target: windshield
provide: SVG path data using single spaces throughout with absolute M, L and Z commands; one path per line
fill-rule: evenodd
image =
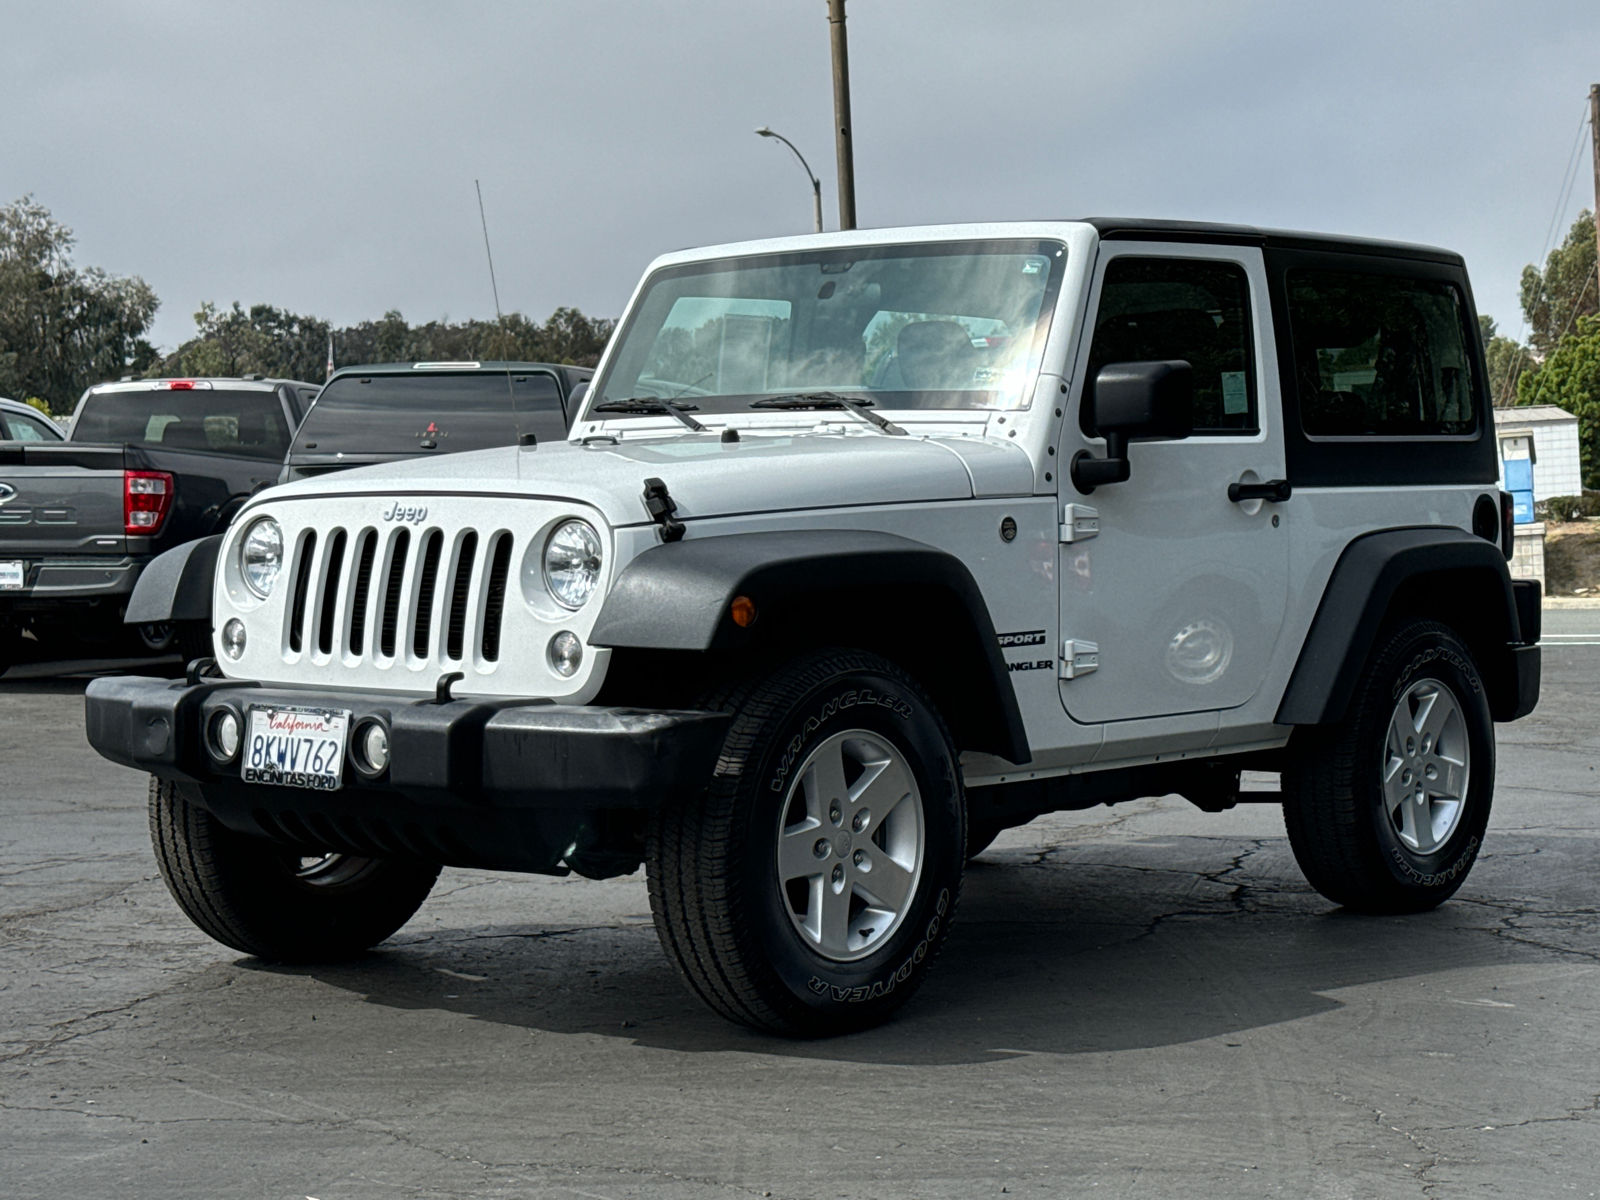
M 589 396 L 593 404 L 642 397 L 678 398 L 704 412 L 744 411 L 754 399 L 782 393 L 833 391 L 891 409 L 1014 409 L 1027 406 L 1064 266 L 1065 248 L 1056 242 L 1018 240 L 831 249 L 670 267 L 651 277 L 619 336 L 618 347 Z
M 290 433 L 278 392 L 196 387 L 192 390 L 144 389 L 90 394 L 76 418 L 71 439 L 77 442 L 113 442 L 192 452 L 205 452 L 281 461 L 288 445 Z
M 461 451 L 516 445 L 519 430 L 558 440 L 566 436 L 558 384 L 552 375 L 524 371 L 510 375 L 497 371 L 466 374 L 340 376 L 326 386 L 296 433 L 294 451 L 392 454 Z

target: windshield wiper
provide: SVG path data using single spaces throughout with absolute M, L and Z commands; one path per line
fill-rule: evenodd
M 875 413 L 869 411 L 873 403 L 870 399 L 856 399 L 829 391 L 767 397 L 752 402 L 749 407 L 757 409 L 808 410 L 846 410 L 887 434 L 906 436 L 907 431 Z
M 698 411 L 697 406 L 654 397 L 635 397 L 619 400 L 606 400 L 592 406 L 590 411 L 638 414 L 664 414 L 671 415 L 688 428 L 697 432 L 708 432 L 707 427 L 688 415 L 685 410 Z

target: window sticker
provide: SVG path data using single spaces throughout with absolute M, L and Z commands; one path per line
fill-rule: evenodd
M 1221 373 L 1223 408 L 1224 414 L 1242 414 L 1248 412 L 1249 406 L 1245 371 L 1226 371 Z

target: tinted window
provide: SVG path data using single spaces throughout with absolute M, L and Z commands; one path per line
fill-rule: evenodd
M 10 440 L 23 441 L 55 441 L 61 439 L 61 435 L 50 427 L 44 419 L 12 412 L 0 413 L 0 428 Z
M 342 376 L 325 387 L 296 435 L 295 451 L 374 453 L 416 453 L 460 451 L 516 444 L 518 431 L 536 433 L 543 441 L 564 439 L 566 431 L 557 382 L 551 375 L 531 372 L 508 376 L 504 373 L 438 374 Z
M 1410 436 L 1469 435 L 1476 429 L 1472 376 L 1461 293 L 1450 283 L 1394 276 L 1299 268 L 1288 273 L 1289 314 L 1302 427 L 1308 436 Z
M 1257 428 L 1251 323 L 1246 272 L 1239 264 L 1189 259 L 1164 259 L 1123 256 L 1112 260 L 1106 267 L 1086 378 L 1091 383 L 1102 367 L 1111 363 L 1179 359 L 1188 361 L 1193 370 L 1195 432 L 1251 432 Z
M 277 392 L 195 388 L 191 390 L 144 390 L 92 393 L 83 405 L 74 425 L 72 440 L 80 442 L 110 442 L 141 445 L 181 451 L 215 453 L 268 460 L 281 460 L 287 448 L 290 433 Z

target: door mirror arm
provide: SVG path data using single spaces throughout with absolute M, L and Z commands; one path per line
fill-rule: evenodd
M 1132 440 L 1183 439 L 1192 433 L 1193 409 L 1192 368 L 1186 360 L 1168 360 L 1109 364 L 1097 373 L 1092 392 L 1085 397 L 1090 426 L 1106 441 L 1106 457 L 1096 459 L 1088 450 L 1080 450 L 1071 461 L 1070 476 L 1078 492 L 1089 495 L 1096 486 L 1128 481 L 1131 471 L 1126 445 Z

